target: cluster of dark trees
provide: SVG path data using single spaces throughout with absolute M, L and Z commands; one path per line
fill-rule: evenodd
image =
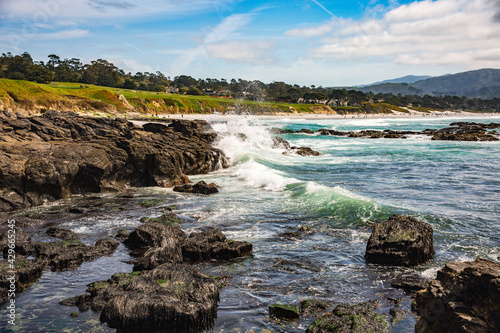
M 120 88 L 153 91 L 170 91 L 195 95 L 208 94 L 253 100 L 295 103 L 319 103 L 328 104 L 334 107 L 357 107 L 372 103 L 381 102 L 397 106 L 408 106 L 437 109 L 460 110 L 493 111 L 500 112 L 500 99 L 496 98 L 491 100 L 473 99 L 457 96 L 405 95 L 377 94 L 350 89 L 341 89 L 293 85 L 282 82 L 274 82 L 267 84 L 260 81 L 250 81 L 239 79 L 230 80 L 210 78 L 204 79 L 196 79 L 190 76 L 184 75 L 177 76 L 172 79 L 160 72 L 152 73 L 147 72 L 127 73 L 106 60 L 100 59 L 93 61 L 89 64 L 82 64 L 80 60 L 75 58 L 63 59 L 54 54 L 49 55 L 47 62 L 33 60 L 29 53 L 26 52 L 20 55 L 2 54 L 0 58 L 0 78 L 4 78 L 34 81 L 41 83 L 48 83 L 53 81 L 64 82 L 75 82 Z

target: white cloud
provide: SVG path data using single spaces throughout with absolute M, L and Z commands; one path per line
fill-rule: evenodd
M 191 0 L 177 1 L 169 0 L 165 1 L 147 0 L 140 1 L 118 0 L 30 0 L 5 1 L 0 1 L 2 12 L 15 17 L 26 17 L 30 19 L 42 16 L 69 18 L 96 18 L 137 17 L 155 14 L 162 14 L 171 16 L 195 11 L 208 11 L 206 10 L 218 11 L 222 10 L 221 3 L 225 6 L 229 6 L 237 0 Z
M 48 33 L 41 33 L 36 35 L 35 38 L 50 40 L 70 39 L 87 37 L 91 33 L 87 30 L 78 29 L 75 29 L 71 30 L 66 30 Z
M 208 32 L 204 37 L 200 45 L 192 49 L 178 51 L 181 55 L 173 62 L 170 72 L 184 72 L 199 56 L 207 54 L 206 45 L 220 42 L 235 33 L 236 31 L 250 22 L 254 14 L 235 14 L 227 17 L 223 21 Z M 172 53 L 172 50 L 168 51 Z
M 335 26 L 335 22 L 330 22 L 314 27 L 307 27 L 292 29 L 286 32 L 285 31 L 285 35 L 290 37 L 307 38 L 322 36 L 323 36 L 328 33 L 329 33 L 333 30 Z
M 270 41 L 234 41 L 223 42 L 214 44 L 207 44 L 206 49 L 209 55 L 214 58 L 227 60 L 234 63 L 265 64 L 270 64 L 274 62 L 274 59 L 268 55 L 273 49 L 274 43 Z
M 311 51 L 312 58 L 341 60 L 346 59 L 368 60 L 373 61 L 374 58 L 385 58 L 397 64 L 426 65 L 457 65 L 469 68 L 500 67 L 500 58 L 494 56 L 500 44 L 500 20 L 494 19 L 500 10 L 498 0 L 423 0 L 400 6 L 391 10 L 378 19 L 368 18 L 357 21 L 341 19 L 333 19 L 330 23 L 333 29 L 327 32 L 328 23 L 317 26 L 315 35 L 314 28 L 292 29 L 285 34 L 307 38 L 318 36 L 319 32 L 324 31 L 320 44 Z

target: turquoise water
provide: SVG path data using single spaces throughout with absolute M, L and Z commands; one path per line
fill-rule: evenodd
M 402 308 L 408 310 L 412 299 L 401 291 L 390 287 L 391 281 L 400 277 L 434 277 L 437 270 L 450 260 L 473 260 L 478 256 L 500 260 L 500 142 L 454 142 L 432 141 L 424 137 L 409 139 L 367 139 L 298 134 L 281 135 L 293 145 L 310 147 L 322 153 L 319 157 L 284 156 L 281 150 L 272 148 L 270 128 L 359 130 L 366 129 L 418 130 L 447 127 L 452 121 L 500 122 L 500 118 L 471 118 L 284 120 L 245 119 L 212 124 L 222 137 L 217 144 L 231 160 L 231 167 L 208 175 L 189 177 L 194 181 L 202 179 L 220 185 L 220 194 L 204 197 L 175 193 L 167 189 L 138 189 L 137 194 L 144 197 L 119 203 L 121 210 L 111 213 L 109 209 L 97 210 L 95 214 L 64 221 L 61 226 L 86 234 L 84 241 L 89 244 L 102 237 L 115 235 L 118 229 L 134 230 L 141 216 L 161 214 L 155 208 L 147 209 L 138 208 L 137 202 L 146 198 L 161 198 L 168 204 L 176 203 L 186 231 L 208 224 L 221 228 L 228 238 L 251 241 L 254 246 L 254 256 L 227 263 L 199 264 L 200 270 L 213 275 L 231 274 L 233 285 L 222 290 L 215 332 L 302 332 L 313 319 L 305 318 L 295 322 L 281 323 L 268 318 L 268 306 L 277 302 L 296 303 L 305 298 L 319 298 L 338 303 L 351 303 L 378 299 L 382 301 L 381 312 L 387 313 L 394 305 L 387 301 L 387 297 L 403 297 Z M 75 271 L 54 273 L 46 272 L 42 279 L 17 299 L 22 317 L 18 331 L 76 331 L 113 332 L 98 323 L 99 314 L 88 312 L 77 318 L 68 318 L 75 309 L 57 305 L 59 300 L 83 293 L 86 283 L 107 278 L 113 273 L 133 270 L 132 266 L 123 262 L 130 258 L 125 247 L 121 245 L 114 256 L 84 264 Z M 394 214 L 408 214 L 428 222 L 434 227 L 435 260 L 415 268 L 399 268 L 368 265 L 364 259 L 365 247 L 373 224 Z M 279 233 L 295 230 L 299 226 L 309 226 L 314 233 L 298 240 L 288 240 L 277 237 Z M 415 316 L 409 313 L 403 321 L 391 327 L 396 332 L 414 332 Z M 113 204 L 114 198 L 106 197 Z

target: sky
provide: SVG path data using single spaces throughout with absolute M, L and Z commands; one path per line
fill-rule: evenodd
M 168 76 L 189 75 L 195 78 L 203 78 L 260 80 L 266 83 L 281 81 L 292 84 L 311 85 L 327 87 L 360 85 L 410 75 L 428 75 L 435 76 L 483 68 L 500 68 L 500 0 L 320 0 L 290 1 L 264 0 L 252 1 L 226 0 L 0 0 L 0 53 L 11 52 L 16 55 L 28 51 L 35 60 L 47 61 L 48 54 L 55 54 L 63 58 L 78 58 L 84 63 L 101 58 L 109 61 L 127 72 L 161 72 Z

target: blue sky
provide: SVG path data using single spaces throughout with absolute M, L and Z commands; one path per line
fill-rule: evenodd
M 0 52 L 11 52 L 17 54 L 27 51 L 37 60 L 46 61 L 48 55 L 54 53 L 63 58 L 79 58 L 84 64 L 99 58 L 107 59 L 127 72 L 145 71 L 150 72 L 160 71 L 171 77 L 184 74 L 197 78 L 256 79 L 265 82 L 282 81 L 304 85 L 340 86 L 362 84 L 408 75 L 440 75 L 481 68 L 500 68 L 500 0 L 367 0 L 246 1 L 230 0 L 145 0 L 141 1 L 123 0 L 0 0 Z

